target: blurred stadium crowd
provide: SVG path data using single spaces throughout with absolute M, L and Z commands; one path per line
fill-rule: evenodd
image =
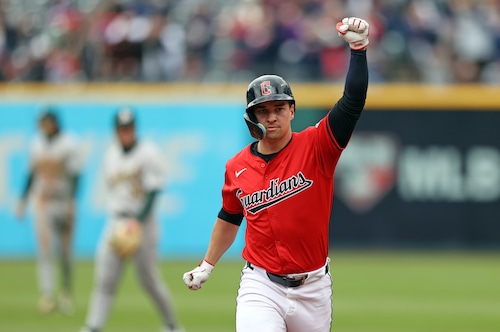
M 371 82 L 467 83 L 471 82 L 500 83 L 500 0 L 237 0 L 233 1 L 213 0 L 0 0 L 0 80 L 10 82 L 43 81 L 47 82 L 128 81 L 156 82 L 161 81 L 248 81 L 261 74 L 272 73 L 283 75 L 290 81 L 339 81 L 344 78 L 349 48 L 336 36 L 335 23 L 345 16 L 363 17 L 371 24 L 369 57 Z

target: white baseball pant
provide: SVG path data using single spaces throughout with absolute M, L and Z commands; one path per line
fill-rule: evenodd
M 106 321 L 114 299 L 117 286 L 122 274 L 126 261 L 116 255 L 109 244 L 109 240 L 114 228 L 115 224 L 126 221 L 126 218 L 115 217 L 111 217 L 107 224 L 102 236 L 96 256 L 95 283 L 94 289 L 91 296 L 90 305 L 86 321 L 87 326 L 93 328 L 102 328 Z M 134 262 L 138 278 L 158 309 L 162 319 L 166 326 L 176 326 L 177 323 L 169 290 L 163 282 L 158 266 L 156 248 L 159 231 L 158 230 L 159 224 L 154 218 L 150 218 L 142 225 L 143 229 L 143 240 L 138 250 L 131 259 Z
M 236 332 L 305 332 L 327 332 L 331 330 L 332 316 L 332 279 L 328 268 L 329 258 L 324 267 L 314 271 L 306 272 L 308 276 L 303 285 L 296 287 L 287 287 L 276 283 L 270 280 L 264 269 L 253 265 L 243 268 L 237 299 L 236 320 Z
M 37 268 L 38 280 L 40 291 L 43 295 L 51 297 L 55 295 L 55 279 L 53 268 L 53 262 L 56 251 L 62 268 L 62 285 L 65 291 L 70 291 L 71 285 L 71 242 L 65 243 L 63 233 L 72 231 L 73 218 L 69 208 L 71 201 L 51 199 L 52 200 L 37 201 L 35 205 L 35 226 L 37 237 Z M 67 236 L 72 237 L 71 233 Z M 67 241 L 72 240 L 68 237 Z

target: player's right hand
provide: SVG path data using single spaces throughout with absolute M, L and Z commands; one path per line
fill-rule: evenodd
M 343 39 L 348 42 L 351 49 L 356 50 L 362 50 L 366 49 L 369 43 L 368 35 L 369 33 L 369 24 L 364 20 L 359 18 L 353 17 L 345 18 L 341 22 L 337 23 L 336 28 L 338 32 L 339 37 Z
M 189 289 L 193 290 L 197 290 L 201 288 L 203 283 L 207 281 L 214 267 L 215 266 L 204 260 L 196 268 L 188 272 L 184 273 L 183 278 L 184 283 L 188 286 Z

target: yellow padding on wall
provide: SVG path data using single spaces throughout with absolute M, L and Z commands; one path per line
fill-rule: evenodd
M 13 102 L 60 103 L 65 102 L 96 103 L 128 103 L 135 104 L 188 102 L 193 103 L 238 103 L 245 104 L 246 83 L 217 84 L 171 83 L 102 83 L 80 84 L 5 83 L 0 85 L 0 102 Z M 495 110 L 500 111 L 500 86 L 494 85 L 433 85 L 411 84 L 370 84 L 366 107 L 374 109 L 414 109 Z M 311 83 L 290 83 L 299 108 L 330 108 L 343 93 L 343 84 Z

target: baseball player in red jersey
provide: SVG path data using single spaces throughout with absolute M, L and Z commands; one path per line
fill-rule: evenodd
M 368 81 L 366 50 L 368 43 L 368 23 L 362 19 L 350 17 L 337 24 L 338 35 L 350 44 L 351 56 L 343 95 L 324 118 L 316 124 L 298 133 L 291 132 L 291 123 L 295 114 L 295 100 L 289 85 L 283 78 L 273 75 L 264 75 L 251 82 L 247 91 L 247 108 L 244 116 L 252 136 L 258 140 L 249 145 L 227 162 L 224 185 L 222 191 L 222 208 L 215 223 L 208 249 L 203 260 L 194 270 L 184 273 L 183 280 L 191 290 L 199 289 L 209 277 L 215 265 L 233 242 L 244 216 L 247 224 L 243 257 L 247 262 L 242 273 L 237 299 L 236 328 L 238 332 L 288 331 L 293 332 L 330 331 L 332 319 L 332 280 L 329 272 L 328 243 L 329 222 L 332 205 L 335 167 L 343 150 L 347 144 L 365 103 Z

